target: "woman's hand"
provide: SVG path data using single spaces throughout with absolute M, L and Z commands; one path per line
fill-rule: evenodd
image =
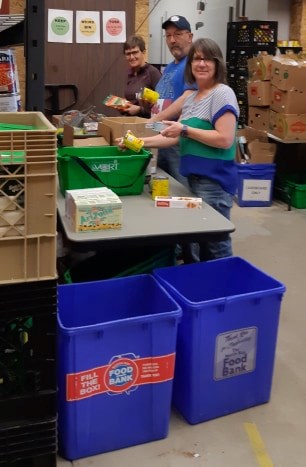
M 175 138 L 179 137 L 183 128 L 183 127 L 182 123 L 174 121 L 163 120 L 162 123 L 165 125 L 167 125 L 167 128 L 163 129 L 160 133 L 162 136 L 167 137 Z
M 124 113 L 133 116 L 138 115 L 141 111 L 141 107 L 139 105 L 135 105 L 130 103 L 124 108 Z
M 126 148 L 126 147 L 123 142 L 123 137 L 119 137 L 121 138 L 116 138 L 114 141 L 115 145 L 119 147 L 121 150 L 125 150 Z

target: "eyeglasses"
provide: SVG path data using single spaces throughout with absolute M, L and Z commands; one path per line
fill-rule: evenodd
M 213 62 L 213 59 L 211 59 L 203 57 L 196 57 L 198 56 L 192 58 L 192 60 L 193 63 L 200 64 L 203 60 L 204 64 L 207 64 Z
M 172 34 L 168 33 L 163 36 L 167 39 L 165 40 L 169 40 L 173 37 L 175 40 L 178 39 L 182 38 L 183 35 L 187 33 L 189 33 L 189 31 L 176 31 Z
M 135 50 L 137 51 L 129 51 L 124 53 L 125 57 L 128 58 L 132 56 L 134 56 L 134 57 L 138 55 L 140 52 L 140 50 Z

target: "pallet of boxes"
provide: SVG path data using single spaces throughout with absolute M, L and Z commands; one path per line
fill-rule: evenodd
M 290 206 L 297 208 L 306 208 L 306 174 L 304 153 L 305 149 L 306 135 L 306 58 L 305 54 L 301 53 L 297 55 L 293 54 L 281 55 L 274 57 L 271 63 L 271 108 L 269 122 L 269 133 L 282 140 L 288 143 L 301 143 L 299 144 L 286 144 L 286 153 L 291 152 L 286 159 L 291 159 L 290 164 L 286 164 L 286 167 L 278 167 L 277 176 L 277 187 L 282 199 Z
M 0 301 L 1 305 L 0 330 L 0 465 L 41 466 L 51 467 L 56 465 L 57 437 L 56 335 L 57 288 L 56 259 L 56 195 L 57 173 L 57 149 L 56 130 L 40 112 L 0 112 L 0 253 L 1 257 L 0 280 Z
M 271 64 L 273 56 L 262 53 L 256 57 L 248 59 L 248 68 L 249 78 L 247 84 L 249 110 L 248 117 L 248 125 L 237 131 L 237 158 L 238 180 L 238 188 L 236 200 L 239 206 L 244 207 L 261 207 L 270 206 L 272 202 L 273 187 L 275 172 L 275 164 L 274 159 L 276 151 L 276 144 L 269 142 L 267 132 L 269 124 L 269 118 L 271 97 L 270 94 L 271 86 L 270 82 L 271 74 Z

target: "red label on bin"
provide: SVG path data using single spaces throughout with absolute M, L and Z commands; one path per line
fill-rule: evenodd
M 175 353 L 164 356 L 141 358 L 134 359 L 121 357 L 115 357 L 110 364 L 81 372 L 66 375 L 66 385 L 67 383 L 66 398 L 67 401 L 73 401 L 91 397 L 95 395 L 105 393 L 116 394 L 129 393 L 130 390 L 134 390 L 141 385 L 165 382 L 173 379 L 174 373 L 175 357 Z

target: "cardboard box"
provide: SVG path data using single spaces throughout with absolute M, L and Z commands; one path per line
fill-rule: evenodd
M 273 57 L 272 55 L 266 55 L 262 54 L 257 57 L 254 57 L 247 60 L 249 80 L 255 81 L 260 80 L 265 81 L 269 81 L 271 78 L 271 64 Z
M 143 118 L 135 116 L 137 117 L 106 117 L 99 123 L 98 128 L 98 133 L 102 134 L 103 130 L 105 127 L 110 129 L 110 143 L 112 146 L 115 142 L 115 139 L 118 138 L 123 137 L 129 129 L 135 136 L 140 137 L 138 138 L 149 136 L 155 136 L 156 132 L 149 128 L 146 128 L 146 124 L 148 123 L 148 119 Z
M 306 62 L 298 59 L 288 58 L 284 55 L 273 58 L 271 68 L 271 84 L 282 90 L 287 91 L 292 89 L 296 89 L 302 91 L 306 91 Z
M 87 137 L 83 135 L 82 136 L 78 136 L 74 134 L 74 129 L 69 125 L 64 125 L 63 132 L 63 146 L 85 147 L 92 146 L 106 146 L 110 145 L 111 133 L 108 127 L 98 127 L 98 136 L 89 136 Z
M 99 123 L 98 128 L 98 134 L 106 134 L 108 138 L 109 144 L 114 145 L 116 138 L 120 138 L 125 135 L 128 130 L 131 130 L 134 135 L 140 138 L 150 136 L 156 136 L 157 132 L 145 126 L 148 124 L 148 119 L 135 116 L 136 117 L 106 117 Z M 151 150 L 153 156 L 151 159 L 146 171 L 146 175 L 152 175 L 156 173 L 157 167 L 157 149 Z
M 248 101 L 248 105 L 255 106 L 269 106 L 271 101 L 271 86 L 269 81 L 248 81 L 247 85 Z
M 257 130 L 266 131 L 268 131 L 269 127 L 269 118 L 270 108 L 268 107 L 261 107 L 249 106 L 248 111 L 248 125 L 253 128 Z
M 277 112 L 288 114 L 298 114 L 306 112 L 306 91 L 293 90 L 285 91 L 279 89 L 275 86 L 271 85 L 271 109 Z
M 250 158 L 251 164 L 271 164 L 274 162 L 277 146 L 275 143 L 271 143 L 263 142 L 255 140 L 248 143 L 248 151 Z
M 245 127 L 245 128 L 237 131 L 237 136 L 244 136 L 247 142 L 245 146 L 246 153 L 249 157 L 249 162 L 252 164 L 270 164 L 274 162 L 277 146 L 275 143 L 270 143 L 266 132 L 257 130 L 249 127 Z M 244 162 L 240 149 L 239 144 L 237 145 L 236 161 L 239 163 Z
M 194 209 L 194 208 L 198 209 L 202 208 L 202 198 L 186 197 L 156 196 L 155 199 L 155 207 L 179 208 L 189 208 Z
M 275 136 L 283 140 L 297 140 L 306 141 L 306 114 L 285 114 L 276 112 L 271 110 L 270 113 L 269 132 Z
M 119 197 L 111 190 L 105 187 L 86 189 L 74 190 L 67 190 L 65 196 L 65 214 L 75 232 L 87 232 L 101 230 L 118 229 L 122 228 L 122 203 Z

